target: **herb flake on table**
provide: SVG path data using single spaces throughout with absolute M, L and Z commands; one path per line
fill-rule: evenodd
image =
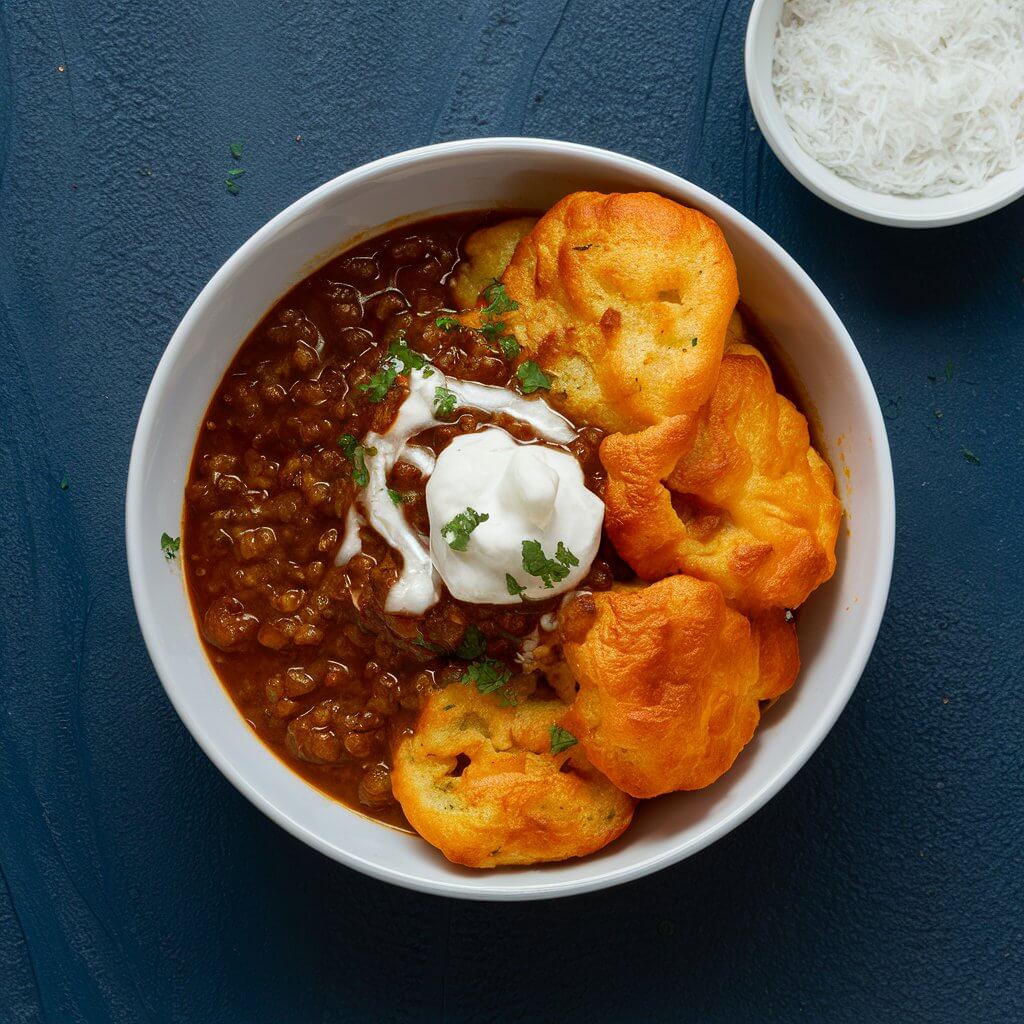
M 961 447 L 961 454 L 966 461 L 974 465 L 981 465 L 981 459 L 972 451 L 965 447 Z
M 551 384 L 551 378 L 543 372 L 537 363 L 531 360 L 527 360 L 516 369 L 516 376 L 520 383 L 521 390 L 525 394 L 531 394 L 538 390 L 550 390 Z
M 69 478 L 67 473 L 64 473 L 61 478 L 59 484 L 60 490 L 65 491 L 69 490 L 70 483 Z
M 232 142 L 229 146 L 229 152 L 233 159 L 240 160 L 242 156 L 243 148 L 243 144 L 240 142 Z
M 556 724 L 552 724 L 550 728 L 551 748 L 551 754 L 559 754 L 577 744 L 578 740 L 571 732 Z
M 160 545 L 163 553 L 166 560 L 171 561 L 175 560 L 179 552 L 181 542 L 179 537 L 172 537 L 165 532 L 161 534 Z
M 526 539 L 522 544 L 522 565 L 526 572 L 541 579 L 547 589 L 552 589 L 555 583 L 560 582 L 568 576 L 572 568 L 579 565 L 579 559 L 559 540 L 554 558 L 547 558 L 539 541 Z
M 490 518 L 488 513 L 480 513 L 468 506 L 465 511 L 457 514 L 441 528 L 441 534 L 453 550 L 466 552 L 470 537 L 476 527 Z

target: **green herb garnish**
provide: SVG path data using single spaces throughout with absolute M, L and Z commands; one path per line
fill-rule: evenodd
M 509 334 L 498 339 L 498 342 L 503 354 L 508 361 L 514 361 L 520 353 L 521 349 L 519 344 L 515 338 Z
M 365 393 L 369 401 L 375 404 L 382 402 L 397 379 L 397 369 L 392 365 L 386 364 L 372 375 L 368 383 L 359 385 L 359 389 Z
M 464 512 L 456 514 L 450 521 L 441 528 L 441 534 L 446 539 L 453 550 L 466 552 L 470 536 L 477 526 L 489 519 L 489 514 L 482 514 L 467 506 Z
M 691 340 L 690 345 L 692 347 L 696 347 L 698 344 L 698 338 L 694 336 Z
M 512 675 L 512 671 L 500 661 L 488 658 L 482 658 L 471 663 L 461 677 L 460 682 L 467 684 L 474 684 L 478 692 L 482 694 L 489 694 L 500 690 L 503 703 L 514 706 L 516 702 L 515 693 L 507 686 Z
M 69 480 L 67 473 L 64 473 L 60 479 L 59 486 L 62 491 L 67 491 L 70 485 Z
M 974 465 L 981 465 L 981 460 L 970 450 L 965 447 L 961 447 L 961 452 L 965 460 Z
M 369 473 L 365 461 L 367 455 L 372 456 L 377 454 L 377 449 L 373 447 L 365 447 L 359 444 L 357 440 L 353 435 L 347 433 L 341 435 L 338 439 L 338 443 L 346 457 L 351 461 L 353 467 L 352 478 L 357 487 L 365 487 L 369 481 Z
M 552 588 L 555 583 L 567 578 L 572 567 L 580 565 L 578 558 L 559 540 L 553 560 L 547 558 L 539 542 L 535 540 L 522 541 L 522 562 L 524 570 L 531 575 L 536 576 L 542 580 L 546 588 Z
M 517 580 L 510 574 L 506 572 L 506 585 L 508 593 L 513 596 L 521 596 L 527 588 L 519 584 Z
M 527 360 L 516 369 L 516 376 L 520 382 L 521 389 L 524 394 L 530 394 L 540 389 L 549 390 L 551 386 L 551 378 L 543 372 L 536 362 Z
M 387 489 L 388 495 L 394 504 L 400 506 L 412 500 L 412 496 L 389 487 Z
M 228 178 L 233 179 L 240 177 L 246 173 L 245 169 L 241 168 L 232 168 L 228 170 L 227 175 Z
M 468 661 L 473 661 L 485 654 L 487 645 L 487 638 L 475 624 L 471 624 L 466 630 L 456 651 L 458 657 Z
M 243 145 L 241 142 L 234 142 L 230 144 L 229 149 L 230 155 L 236 160 L 242 159 Z
M 443 386 L 439 386 L 435 389 L 434 402 L 435 412 L 442 419 L 447 418 L 454 414 L 458 402 L 457 395 L 447 387 Z
M 561 753 L 573 746 L 578 742 L 575 736 L 567 730 L 556 724 L 552 724 L 550 728 L 551 746 L 551 753 L 556 754 Z
M 172 537 L 165 532 L 161 534 L 160 545 L 165 558 L 169 561 L 173 561 L 179 553 L 180 547 L 180 537 Z
M 225 179 L 225 187 L 228 194 L 233 195 L 239 194 L 241 190 L 237 182 L 232 178 L 229 177 Z
M 460 321 L 454 317 L 446 315 L 436 318 L 435 325 L 439 328 L 447 332 L 457 329 L 460 325 Z
M 423 369 L 428 363 L 427 358 L 422 354 L 411 349 L 408 345 L 404 336 L 399 336 L 399 338 L 391 343 L 388 350 L 388 358 L 399 362 L 402 373 L 406 374 L 415 369 Z
M 944 372 L 947 383 L 952 382 L 953 376 L 953 364 L 951 361 L 947 361 L 945 365 Z
M 482 292 L 482 296 L 488 304 L 481 311 L 481 315 L 485 317 L 496 316 L 519 309 L 518 303 L 508 296 L 505 286 L 499 280 L 495 280 Z
M 446 653 L 445 648 L 439 645 L 430 642 L 425 639 L 422 634 L 418 633 L 412 640 L 412 643 L 429 651 L 436 654 L 442 654 Z

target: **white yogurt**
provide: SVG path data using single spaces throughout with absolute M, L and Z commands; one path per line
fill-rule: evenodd
M 573 590 L 586 575 L 598 550 L 605 505 L 585 484 L 580 464 L 572 455 L 536 444 L 521 444 L 500 428 L 491 428 L 478 433 L 456 437 L 441 454 L 425 491 L 430 523 L 430 551 L 433 562 L 454 598 L 468 602 L 506 605 L 552 597 Z M 442 528 L 467 507 L 487 518 L 474 527 L 463 551 L 452 547 Z M 557 579 L 545 581 L 525 570 L 523 541 L 538 541 L 545 557 L 555 561 Z M 557 560 L 560 543 L 576 559 Z
M 493 414 L 504 413 L 530 426 L 540 438 L 565 444 L 575 436 L 571 424 L 540 398 L 526 398 L 509 389 L 449 378 L 431 366 L 409 372 L 409 392 L 390 428 L 385 433 L 369 432 L 362 442 L 364 448 L 377 452 L 365 456 L 370 481 L 358 497 L 368 522 L 401 557 L 402 568 L 386 599 L 385 612 L 421 616 L 439 600 L 442 577 L 432 560 L 429 541 L 410 526 L 400 505 L 395 504 L 388 493 L 387 478 L 398 460 L 409 462 L 427 476 L 436 471 L 432 452 L 409 442 L 420 432 L 446 422 L 435 415 L 437 389 L 443 387 L 456 394 L 456 408 L 470 408 Z M 549 499 L 546 493 L 537 493 L 532 478 L 517 486 L 520 493 L 530 493 L 521 500 L 542 504 Z M 569 455 L 534 446 L 522 446 L 502 431 L 496 431 L 516 447 L 542 450 L 572 462 L 582 482 L 582 474 L 576 461 Z M 354 543 L 343 543 L 335 562 L 340 564 L 352 557 Z M 585 560 L 582 553 L 572 549 L 568 536 L 561 538 L 588 569 L 593 553 Z M 507 591 L 497 597 L 493 603 L 513 603 Z M 587 492 L 603 511 L 600 499 Z M 428 511 L 432 518 L 428 486 Z M 352 536 L 347 527 L 345 541 Z M 552 493 L 549 505 L 558 496 Z M 545 594 L 559 593 L 566 587 Z

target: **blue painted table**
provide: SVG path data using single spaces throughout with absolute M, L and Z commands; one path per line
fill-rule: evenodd
M 0 6 L 4 73 L 0 83 L 0 428 L 0 1022 L 92 1022 L 591 1021 L 1020 1021 L 1024 1014 L 1022 596 L 1024 313 L 1024 202 L 967 227 L 907 233 L 853 221 L 811 197 L 780 168 L 755 129 L 741 78 L 745 0 L 352 2 L 10 1 Z M 349 167 L 402 148 L 465 136 L 516 133 L 567 138 L 635 154 L 703 184 L 763 226 L 811 273 L 846 321 L 874 378 L 890 428 L 898 492 L 897 560 L 891 602 L 873 659 L 847 711 L 815 757 L 771 805 L 711 849 L 649 879 L 603 894 L 534 905 L 478 905 L 418 896 L 360 877 L 300 845 L 250 806 L 208 763 L 172 712 L 149 663 L 131 607 L 122 541 L 124 484 L 134 424 L 152 371 L 177 321 L 213 270 L 261 223 L 307 190 Z M 229 141 L 245 141 L 240 195 L 225 192 Z

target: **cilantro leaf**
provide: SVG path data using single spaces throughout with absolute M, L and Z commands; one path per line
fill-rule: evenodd
M 550 559 L 544 554 L 541 544 L 535 540 L 524 540 L 522 544 L 522 564 L 526 572 L 541 579 L 546 588 L 552 588 L 555 583 L 564 580 L 569 574 L 572 566 L 580 564 L 575 555 L 559 541 L 554 558 Z
M 412 643 L 429 651 L 436 654 L 443 654 L 447 653 L 444 647 L 430 642 L 425 639 L 422 634 L 418 633 L 412 640 Z
M 372 456 L 377 454 L 377 449 L 373 447 L 365 447 L 357 442 L 356 438 L 352 434 L 344 433 L 338 439 L 338 443 L 342 450 L 353 466 L 352 478 L 357 487 L 365 487 L 369 481 L 369 472 L 366 465 L 365 459 L 367 455 Z
M 242 159 L 243 145 L 241 142 L 232 142 L 229 147 L 230 156 L 236 160 Z
M 552 724 L 550 728 L 551 746 L 551 753 L 556 754 L 561 753 L 573 746 L 577 744 L 578 741 L 574 735 L 562 727 L 556 724 Z
M 520 353 L 521 349 L 520 345 L 514 337 L 509 334 L 498 339 L 498 342 L 504 356 L 510 362 L 516 359 Z
M 241 189 L 238 183 L 232 178 L 225 178 L 225 188 L 229 195 L 237 195 L 240 193 Z
M 506 573 L 506 585 L 508 593 L 513 596 L 521 596 L 527 588 L 519 584 L 517 580 L 509 573 Z
M 457 406 L 458 400 L 456 394 L 448 388 L 444 386 L 439 386 L 435 389 L 434 402 L 436 414 L 442 419 L 450 417 L 454 412 Z
M 407 374 L 414 369 L 422 369 L 427 365 L 428 361 L 424 355 L 411 349 L 407 343 L 405 337 L 402 335 L 390 344 L 388 351 L 388 359 L 397 360 L 400 365 L 402 373 Z
M 67 473 L 64 473 L 60 479 L 59 486 L 62 491 L 68 491 L 70 484 L 69 478 Z
M 397 371 L 393 365 L 384 365 L 375 373 L 371 377 L 368 383 L 359 385 L 359 389 L 365 393 L 369 401 L 375 404 L 382 402 L 397 379 Z
M 410 495 L 404 493 L 389 487 L 387 489 L 388 495 L 394 504 L 400 506 L 404 504 L 410 499 Z
M 454 317 L 445 315 L 436 318 L 435 325 L 439 328 L 447 332 L 457 329 L 460 325 L 460 321 Z
M 489 304 L 480 311 L 482 316 L 492 317 L 516 310 L 520 307 L 517 302 L 508 296 L 505 286 L 499 280 L 494 280 L 482 293 L 483 298 Z
M 488 694 L 500 691 L 503 705 L 513 706 L 517 703 L 515 693 L 508 685 L 513 672 L 500 661 L 484 657 L 472 662 L 459 680 L 465 684 L 474 684 L 479 693 Z
M 474 661 L 486 653 L 487 639 L 480 629 L 475 624 L 471 624 L 466 630 L 456 651 L 458 657 L 468 661 Z
M 173 561 L 179 553 L 181 541 L 179 537 L 172 537 L 165 532 L 161 536 L 160 543 L 164 556 L 169 561 Z
M 975 453 L 965 447 L 961 447 L 961 452 L 964 459 L 974 465 L 981 465 L 981 461 Z
M 464 512 L 456 514 L 450 521 L 441 528 L 441 534 L 446 539 L 453 550 L 466 552 L 470 536 L 477 526 L 489 519 L 489 514 L 482 514 L 467 506 Z
M 690 345 L 692 347 L 696 347 L 698 344 L 698 338 L 694 336 L 691 340 Z
M 528 359 L 516 369 L 516 376 L 520 382 L 521 389 L 524 394 L 530 394 L 540 389 L 549 390 L 551 386 L 551 378 L 543 372 L 536 362 Z

